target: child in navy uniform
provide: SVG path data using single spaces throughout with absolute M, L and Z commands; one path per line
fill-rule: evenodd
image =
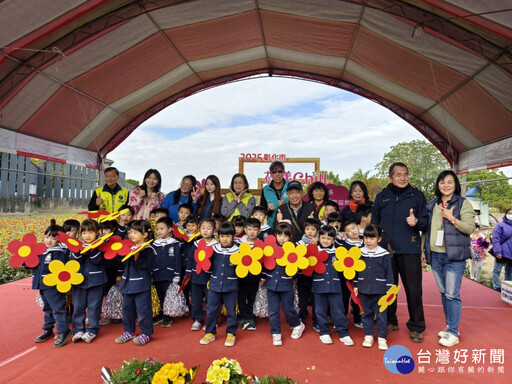
M 310 302 L 314 309 L 314 298 L 311 290 L 312 288 L 313 277 L 304 275 L 300 270 L 297 277 L 297 286 L 299 306 L 299 317 L 304 324 L 308 313 L 308 305 Z M 301 245 L 317 244 L 318 240 L 318 234 L 320 227 L 320 223 L 318 219 L 314 218 L 307 218 L 304 222 L 304 234 L 299 242 L 297 242 L 297 245 L 303 244 Z M 318 326 L 316 314 L 313 309 L 312 314 L 313 329 L 318 332 L 320 330 Z
M 264 272 L 265 276 L 265 287 L 267 288 L 268 300 L 268 314 L 270 325 L 270 332 L 272 336 L 274 346 L 278 346 L 282 345 L 280 314 L 280 310 L 281 304 L 287 322 L 292 329 L 291 339 L 298 339 L 302 336 L 305 326 L 301 321 L 294 306 L 293 276 L 288 276 L 285 272 L 285 267 L 277 265 L 273 270 Z M 284 222 L 280 222 L 277 226 L 275 231 L 278 245 L 281 246 L 286 242 L 291 241 L 292 235 L 292 229 L 291 224 Z
M 187 260 L 186 274 L 191 274 L 190 284 L 191 298 L 191 309 L 193 320 L 192 331 L 200 331 L 203 323 L 203 297 L 207 299 L 208 293 L 207 285 L 210 278 L 211 272 L 202 270 L 198 275 L 196 271 L 196 262 L 194 256 L 195 251 L 198 246 L 200 239 L 194 242 L 188 249 Z M 215 221 L 212 219 L 202 219 L 200 226 L 200 233 L 207 246 L 212 246 L 218 243 L 213 237 L 215 228 Z
M 66 263 L 67 259 L 67 250 L 61 246 L 56 238 L 59 232 L 64 232 L 64 228 L 55 224 L 55 220 L 52 219 L 51 224 L 45 231 L 45 235 L 44 242 L 47 248 L 45 252 L 39 256 L 39 265 L 33 269 L 32 289 L 39 291 L 43 303 L 44 323 L 42 327 L 43 333 L 34 339 L 36 343 L 42 343 L 49 339 L 54 337 L 53 329 L 55 322 L 58 336 L 54 344 L 55 347 L 65 346 L 71 333 L 69 329 L 66 308 L 66 294 L 59 292 L 55 286 L 49 287 L 43 283 L 43 279 L 49 272 L 49 265 L 51 261 L 56 260 Z
M 138 345 L 144 345 L 150 341 L 153 333 L 152 303 L 151 296 L 151 265 L 156 255 L 154 248 L 149 245 L 136 254 L 132 256 L 127 260 L 123 275 L 119 287 L 119 291 L 123 293 L 123 303 L 122 312 L 124 333 L 116 339 L 116 343 L 122 344 L 132 340 Z M 136 220 L 129 223 L 128 228 L 128 237 L 135 243 L 134 248 L 137 247 L 154 238 L 150 222 L 143 220 Z M 136 319 L 138 319 L 138 323 L 142 333 L 137 337 L 135 333 Z
M 172 321 L 170 316 L 163 314 L 162 309 L 166 293 L 171 283 L 178 284 L 180 280 L 181 266 L 181 258 L 179 242 L 171 237 L 173 220 L 168 217 L 161 217 L 156 222 L 156 230 L 157 238 L 152 245 L 157 253 L 152 265 L 152 271 L 153 283 L 156 289 L 160 302 L 160 312 L 158 316 L 153 319 L 153 326 L 162 323 L 161 327 L 166 328 L 171 327 Z
M 220 226 L 219 231 L 220 243 L 213 246 L 214 251 L 211 259 L 212 265 L 211 270 L 212 272 L 209 285 L 206 320 L 206 332 L 204 337 L 200 340 L 200 344 L 206 345 L 214 341 L 217 328 L 218 317 L 220 313 L 222 304 L 226 306 L 226 339 L 224 345 L 229 347 L 234 346 L 236 339 L 237 322 L 236 313 L 236 304 L 238 288 L 238 278 L 235 272 L 235 267 L 230 261 L 230 256 L 239 250 L 234 241 L 235 229 L 233 224 L 229 222 L 223 222 Z
M 239 279 L 238 303 L 239 311 L 239 324 L 242 330 L 256 330 L 255 317 L 253 312 L 254 304 L 261 279 L 260 275 L 253 275 L 249 273 L 246 277 Z M 260 221 L 255 218 L 248 218 L 245 222 L 245 226 L 244 230 L 245 234 L 243 241 L 251 245 L 252 248 L 260 233 Z
M 274 232 L 272 227 L 267 223 L 268 211 L 267 209 L 260 205 L 257 205 L 253 210 L 251 214 L 251 217 L 258 219 L 260 222 L 260 233 L 258 237 L 258 239 L 263 240 L 265 240 L 267 236 L 272 235 L 273 235 Z
M 115 236 L 118 236 L 122 238 L 120 239 L 127 239 L 128 237 L 127 233 L 127 229 L 126 229 L 129 222 L 132 221 L 135 212 L 133 207 L 128 205 L 124 205 L 118 210 L 121 211 L 127 209 L 128 211 L 118 216 L 118 225 L 114 233 Z
M 387 311 L 380 312 L 378 302 L 381 297 L 388 292 L 394 281 L 391 260 L 389 252 L 378 245 L 381 240 L 382 232 L 381 228 L 376 225 L 370 225 L 365 228 L 364 235 L 365 246 L 361 250 L 362 254 L 361 259 L 366 263 L 366 267 L 363 271 L 359 272 L 354 280 L 354 290 L 355 294 L 360 296 L 364 310 L 362 320 L 365 332 L 365 336 L 362 345 L 369 348 L 373 345 L 374 339 L 374 316 L 377 316 L 377 326 L 378 348 L 382 350 L 387 350 Z
M 328 314 L 330 312 L 334 326 L 339 335 L 341 342 L 348 346 L 353 346 L 354 342 L 349 335 L 347 321 L 344 308 L 339 275 L 333 266 L 333 261 L 336 260 L 334 243 L 336 236 L 336 232 L 335 228 L 329 225 L 325 225 L 320 228 L 319 235 L 319 251 L 325 251 L 329 254 L 327 260 L 324 262 L 326 269 L 324 273 L 320 274 L 316 272 L 313 275 L 312 291 L 314 296 L 314 308 L 320 330 L 320 340 L 325 344 L 332 344 L 333 342 L 330 336 Z
M 242 215 L 238 215 L 233 217 L 231 221 L 235 227 L 235 240 L 238 240 L 243 238 L 245 234 L 244 230 L 245 224 L 245 217 L 241 216 Z M 237 242 L 240 243 L 240 242 L 241 241 Z
M 84 277 L 84 281 L 79 285 L 73 286 L 72 290 L 73 304 L 74 310 L 72 319 L 74 336 L 72 337 L 73 344 L 83 340 L 87 343 L 92 342 L 99 332 L 99 324 L 101 313 L 101 307 L 103 299 L 104 286 L 107 282 L 107 276 L 103 265 L 104 261 L 103 253 L 97 247 L 83 254 L 71 252 L 71 258 L 77 260 L 80 264 L 80 272 Z M 95 220 L 87 219 L 82 222 L 80 229 L 81 237 L 85 246 L 95 241 L 99 234 L 99 225 Z M 86 329 L 86 311 L 89 321 L 89 325 Z

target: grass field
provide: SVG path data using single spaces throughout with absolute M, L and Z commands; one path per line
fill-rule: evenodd
M 0 284 L 19 279 L 31 275 L 31 270 L 24 268 L 13 268 L 9 265 L 10 253 L 7 249 L 8 244 L 15 239 L 21 240 L 24 235 L 28 233 L 34 233 L 37 237 L 39 241 L 43 241 L 45 229 L 50 225 L 50 221 L 53 217 L 58 224 L 62 224 L 65 220 L 73 218 L 80 221 L 84 219 L 85 215 L 79 215 L 74 211 L 63 211 L 51 214 L 45 213 L 41 213 L 28 215 L 14 214 L 0 216 Z

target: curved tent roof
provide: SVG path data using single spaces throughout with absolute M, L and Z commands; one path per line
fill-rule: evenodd
M 512 164 L 512 14 L 509 0 L 412 0 L 402 1 L 380 0 L 345 1 L 339 0 L 183 0 L 128 1 L 124 0 L 4 0 L 0 5 L 0 151 L 18 153 L 70 163 L 94 166 L 119 144 L 145 120 L 167 106 L 199 90 L 247 77 L 264 74 L 308 79 L 343 88 L 378 102 L 406 120 L 427 137 L 460 171 Z

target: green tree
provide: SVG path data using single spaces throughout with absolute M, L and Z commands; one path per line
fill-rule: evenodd
M 334 185 L 338 186 L 343 185 L 341 180 L 339 176 L 339 174 L 335 174 L 334 172 L 330 171 L 319 171 L 327 174 L 327 178 L 328 180 L 332 180 L 332 185 Z
M 512 187 L 507 179 L 507 176 L 502 171 L 495 169 L 490 170 L 481 170 L 468 173 L 465 177 L 467 183 L 467 190 L 476 185 L 478 185 L 482 192 L 480 197 L 492 207 L 497 208 L 500 212 L 504 212 L 508 208 L 512 206 Z M 486 182 L 481 182 L 487 180 L 494 180 L 497 179 L 501 179 L 501 180 Z M 462 175 L 461 179 L 464 178 Z
M 138 181 L 133 179 L 125 179 L 125 182 L 127 185 L 136 186 L 140 185 Z
M 385 154 L 382 161 L 376 165 L 377 176 L 381 178 L 387 178 L 390 165 L 396 162 L 401 162 L 407 165 L 409 170 L 410 184 L 424 192 L 427 200 L 432 199 L 434 195 L 435 182 L 438 175 L 443 170 L 450 169 L 450 165 L 441 153 L 430 143 L 424 140 L 416 140 L 409 142 L 403 142 L 391 147 L 390 151 Z

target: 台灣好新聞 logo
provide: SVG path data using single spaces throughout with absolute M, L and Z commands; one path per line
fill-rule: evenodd
M 395 345 L 388 348 L 384 355 L 383 360 L 384 365 L 389 372 L 396 374 L 407 374 L 411 373 L 414 369 L 415 365 L 411 352 L 405 346 L 399 345 Z

